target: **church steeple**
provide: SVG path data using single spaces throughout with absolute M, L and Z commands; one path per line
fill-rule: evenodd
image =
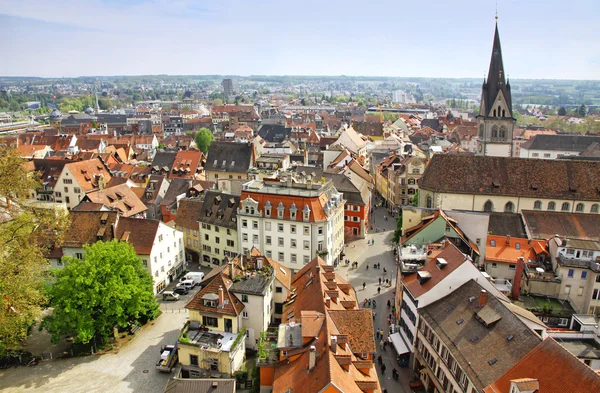
M 485 103 L 485 113 L 482 115 L 496 117 L 492 115 L 494 102 L 495 102 L 500 91 L 502 92 L 508 111 L 503 117 L 512 117 L 512 101 L 510 87 L 506 82 L 506 76 L 503 64 L 501 45 L 498 29 L 497 21 L 496 24 L 492 51 L 487 79 L 483 86 L 482 99 Z M 497 117 L 500 117 L 499 113 Z
M 511 89 L 504 68 L 501 46 L 497 22 L 496 22 L 494 38 L 488 74 L 483 83 L 480 109 L 477 119 L 479 127 L 476 155 L 508 157 L 512 155 L 512 144 L 515 118 L 513 119 Z

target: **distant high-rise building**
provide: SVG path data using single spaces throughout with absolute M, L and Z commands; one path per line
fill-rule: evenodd
M 414 103 L 415 101 L 412 95 L 409 93 L 402 90 L 395 90 L 397 91 L 393 91 L 393 102 L 404 104 L 410 103 Z
M 222 83 L 223 91 L 224 89 L 224 94 L 227 98 L 228 97 L 233 94 L 233 84 L 231 79 L 227 78 L 228 79 L 223 79 Z
M 504 70 L 501 47 L 497 23 L 496 24 L 493 47 L 487 79 L 483 82 L 480 109 L 477 119 L 479 126 L 479 137 L 476 155 L 490 156 L 511 157 L 513 131 L 515 120 L 512 114 L 512 106 L 511 89 Z

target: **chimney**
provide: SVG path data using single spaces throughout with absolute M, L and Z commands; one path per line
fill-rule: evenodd
M 487 291 L 482 289 L 480 293 L 478 307 L 482 307 L 486 305 L 488 298 L 488 293 Z
M 510 241 L 511 239 L 510 235 L 507 235 L 506 238 L 506 245 L 508 246 L 510 245 Z
M 524 259 L 523 257 L 519 257 L 517 263 L 517 265 L 513 282 L 512 292 L 511 295 L 514 300 L 517 300 L 519 297 L 522 278 L 524 267 Z
M 331 336 L 331 351 L 335 354 L 337 351 L 337 336 Z
M 231 279 L 235 278 L 234 277 L 234 264 L 233 260 L 229 261 L 228 259 L 227 262 L 229 265 L 229 274 Z
M 223 306 L 224 302 L 224 294 L 223 287 L 221 286 L 219 286 L 219 306 Z
M 311 346 L 310 348 L 309 357 L 309 373 L 315 367 L 316 361 L 316 350 L 315 346 Z

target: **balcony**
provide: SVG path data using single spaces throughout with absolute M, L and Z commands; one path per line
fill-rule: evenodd
M 504 294 L 510 294 L 512 290 L 512 285 L 511 281 L 504 279 L 494 279 L 493 278 L 492 283 L 498 290 Z
M 590 269 L 596 273 L 600 272 L 600 264 L 594 261 L 590 260 L 585 260 L 574 258 L 570 258 L 560 253 L 557 257 L 558 262 L 562 266 L 568 267 L 585 268 Z

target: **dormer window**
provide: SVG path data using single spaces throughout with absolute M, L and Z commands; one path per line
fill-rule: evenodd
M 209 307 L 211 307 L 216 308 L 217 304 L 216 300 L 208 300 L 204 299 L 204 306 Z
M 281 219 L 283 218 L 284 210 L 285 210 L 284 206 L 282 202 L 279 202 L 277 209 L 277 214 L 279 219 Z
M 307 204 L 305 206 L 302 211 L 303 213 L 303 219 L 304 221 L 308 221 L 310 217 L 310 213 L 311 211 Z
M 271 215 L 272 206 L 270 202 L 271 201 L 267 201 L 264 207 L 265 209 L 265 215 L 266 217 L 270 217 Z
M 292 203 L 292 205 L 290 209 L 290 219 L 292 220 L 296 220 L 297 208 L 295 204 L 296 203 Z

